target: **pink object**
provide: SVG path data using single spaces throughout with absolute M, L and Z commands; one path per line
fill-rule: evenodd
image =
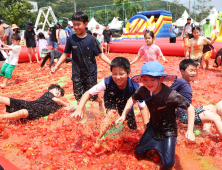
M 158 58 L 159 56 L 163 56 L 162 52 L 158 46 L 154 44 L 153 44 L 150 46 L 149 47 L 146 43 L 146 45 L 144 45 L 139 49 L 138 54 L 141 57 L 143 57 L 143 62 L 146 63 L 150 61 L 158 61 Z

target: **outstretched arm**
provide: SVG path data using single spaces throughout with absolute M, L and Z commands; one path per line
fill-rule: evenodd
M 55 73 L 56 71 L 59 67 L 66 59 L 68 57 L 68 53 L 63 53 L 56 65 L 51 69 L 51 73 Z
M 8 45 L 7 45 L 2 42 L 1 41 L 1 45 L 2 45 L 6 48 L 1 48 L 0 46 L 0 48 L 4 50 L 12 50 L 12 48 Z
M 134 60 L 130 63 L 131 65 L 138 61 L 138 60 L 142 57 L 138 55 Z
M 70 106 L 65 102 L 58 98 L 55 97 L 51 99 L 53 100 L 53 101 L 60 105 L 62 105 L 66 107 Z
M 212 45 L 216 40 L 219 34 L 220 33 L 216 32 L 215 35 L 214 39 L 208 43 Z
M 187 139 L 191 141 L 195 141 L 195 136 L 193 132 L 194 124 L 195 114 L 194 107 L 191 105 L 190 105 L 187 110 L 188 120 L 188 127 L 187 131 L 185 135 Z
M 103 61 L 110 65 L 111 63 L 110 59 L 103 53 L 100 53 L 99 56 Z

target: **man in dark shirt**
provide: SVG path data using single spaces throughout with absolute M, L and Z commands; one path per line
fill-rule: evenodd
M 104 38 L 105 48 L 105 53 L 109 52 L 107 53 L 109 53 L 110 48 L 110 44 L 109 44 L 112 40 L 112 33 L 110 29 L 109 31 L 109 26 L 108 25 L 104 26 L 107 28 L 103 31 Z
M 188 123 L 188 129 L 185 135 L 188 140 L 194 141 L 195 137 L 193 133 L 194 117 L 194 110 L 193 106 L 180 95 L 180 94 L 163 84 L 164 79 L 176 78 L 176 76 L 164 74 L 164 66 L 156 61 L 152 61 L 143 65 L 141 74 L 137 75 L 132 78 L 133 80 L 138 82 L 142 82 L 144 86 L 140 87 L 128 101 L 124 110 L 121 117 L 116 121 L 116 125 L 120 121 L 124 121 L 128 112 L 132 106 L 136 101 L 145 101 L 150 113 L 150 121 L 147 125 L 146 130 L 140 140 L 135 150 L 136 155 L 140 156 L 144 156 L 149 150 L 155 149 L 159 154 L 162 162 L 163 168 L 168 169 L 173 168 L 175 161 L 175 150 L 177 138 L 177 127 L 175 111 L 176 107 L 180 107 L 187 110 L 189 116 Z M 147 115 L 142 115 L 143 119 L 147 119 Z
M 88 34 L 87 33 L 85 29 L 88 23 L 88 17 L 85 13 L 81 12 L 77 12 L 73 14 L 72 19 L 73 23 L 73 27 L 76 32 L 76 34 L 74 34 L 68 38 L 65 49 L 63 54 L 60 58 L 57 64 L 50 70 L 53 74 L 66 59 L 71 52 L 72 52 L 72 75 L 73 87 L 75 98 L 76 99 L 78 103 L 84 93 L 92 87 L 97 84 L 97 66 L 95 57 L 98 56 L 109 65 L 111 63 L 110 59 L 103 54 L 102 54 L 97 42 L 97 40 L 92 36 Z M 91 100 L 92 99 L 100 103 L 104 101 L 97 95 L 98 96 L 92 96 Z

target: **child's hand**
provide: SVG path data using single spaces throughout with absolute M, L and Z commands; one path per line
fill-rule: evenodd
M 218 38 L 219 34 L 219 32 L 215 32 L 215 37 Z
M 188 140 L 193 141 L 195 141 L 195 133 L 194 135 L 193 131 L 187 131 L 185 134 L 185 136 Z
M 76 110 L 75 112 L 70 115 L 70 117 L 79 118 L 81 119 L 83 117 L 83 113 L 82 110 Z
M 52 67 L 50 73 L 51 75 L 55 74 L 55 73 L 57 69 L 57 67 Z
M 164 56 L 163 61 L 165 63 L 169 62 L 168 61 Z
M 214 49 L 215 54 L 216 53 L 216 49 Z
M 120 121 L 122 123 L 125 121 L 126 117 L 124 114 L 114 122 L 116 123 L 114 124 L 118 125 Z

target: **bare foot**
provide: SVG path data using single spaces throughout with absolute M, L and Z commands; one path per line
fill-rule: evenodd
M 32 61 L 29 62 L 32 63 Z
M 3 84 L 0 85 L 0 86 L 3 90 L 5 87 L 7 86 Z

